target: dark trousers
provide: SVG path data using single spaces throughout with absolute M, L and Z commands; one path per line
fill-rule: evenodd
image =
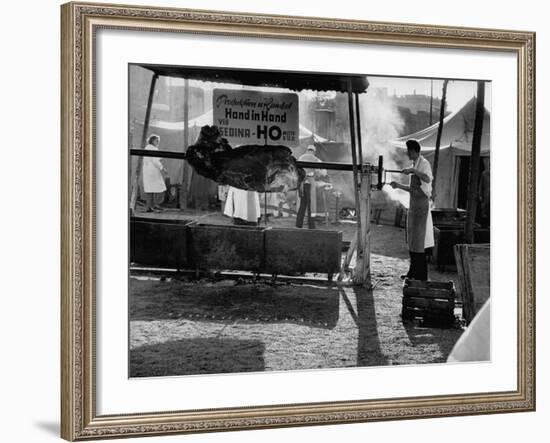
M 302 188 L 300 192 L 300 204 L 297 215 L 296 223 L 296 227 L 301 228 L 303 227 L 303 223 L 307 209 L 308 221 L 308 229 L 314 229 L 315 225 L 311 213 L 311 184 L 307 183 L 303 183 Z
M 408 272 L 407 277 L 411 279 L 417 280 L 428 281 L 428 269 L 426 253 L 417 253 L 409 251 L 410 257 L 410 267 Z

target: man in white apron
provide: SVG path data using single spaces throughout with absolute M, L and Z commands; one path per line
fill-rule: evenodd
M 428 269 L 425 249 L 434 246 L 433 228 L 430 199 L 432 192 L 432 173 L 430 163 L 420 154 L 421 146 L 417 140 L 409 139 L 406 143 L 408 156 L 413 162 L 413 166 L 402 170 L 402 173 L 410 175 L 410 182 L 408 186 L 394 182 L 390 183 L 393 188 L 400 188 L 410 193 L 410 200 L 407 221 L 407 240 L 410 257 L 410 267 L 408 273 L 402 277 L 406 277 L 417 280 L 428 280 Z
M 160 158 L 152 157 L 143 157 L 143 167 L 142 171 L 143 177 L 143 187 L 146 199 L 146 212 L 153 212 L 153 210 L 160 210 L 159 204 L 162 200 L 166 187 L 163 174 L 165 170 Z M 158 147 L 160 142 L 160 137 L 157 135 L 151 135 L 148 139 L 148 143 L 144 150 L 154 150 L 158 151 Z

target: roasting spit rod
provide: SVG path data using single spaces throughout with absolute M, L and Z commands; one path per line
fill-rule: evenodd
M 367 163 L 360 165 L 360 169 L 366 173 L 376 173 L 378 177 L 377 189 L 381 190 L 386 182 L 386 173 L 400 173 L 403 171 L 396 169 L 383 169 L 383 156 L 379 156 L 378 166 Z M 318 162 L 296 161 L 297 166 L 304 168 L 311 169 L 339 170 L 344 171 L 353 171 L 353 165 L 350 163 L 328 162 Z M 140 149 L 130 149 L 130 154 L 134 156 L 166 158 L 186 160 L 186 154 L 183 152 L 160 150 L 156 151 Z
M 159 151 L 139 149 L 130 149 L 130 155 L 135 156 L 163 158 L 178 159 L 185 160 L 187 155 L 183 152 L 157 150 Z M 333 162 L 316 162 L 296 161 L 297 166 L 310 169 L 321 169 L 334 170 L 353 171 L 352 164 Z

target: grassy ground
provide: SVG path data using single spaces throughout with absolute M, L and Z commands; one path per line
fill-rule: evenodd
M 434 363 L 444 362 L 453 346 L 463 331 L 459 324 L 444 329 L 421 324 L 418 320 L 407 322 L 401 321 L 401 281 L 398 276 L 407 270 L 408 264 L 403 229 L 390 226 L 373 226 L 372 265 L 373 290 L 338 285 L 290 284 L 280 280 L 276 282 L 254 282 L 242 279 L 231 280 L 207 279 L 195 281 L 182 276 L 163 279 L 133 276 L 130 280 L 130 376 L 155 376 L 281 370 Z M 430 279 L 444 281 L 456 278 L 452 273 L 442 274 L 432 270 Z M 342 224 L 333 228 L 341 229 L 348 238 L 353 234 L 354 225 Z

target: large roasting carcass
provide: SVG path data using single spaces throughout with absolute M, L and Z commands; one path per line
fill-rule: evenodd
M 217 126 L 207 126 L 202 127 L 196 143 L 188 148 L 186 158 L 197 173 L 224 185 L 229 185 L 236 188 L 264 193 L 265 192 L 283 192 L 298 189 L 305 177 L 305 170 L 298 166 L 291 150 L 285 146 L 244 145 L 233 149 L 224 137 L 222 139 Z

